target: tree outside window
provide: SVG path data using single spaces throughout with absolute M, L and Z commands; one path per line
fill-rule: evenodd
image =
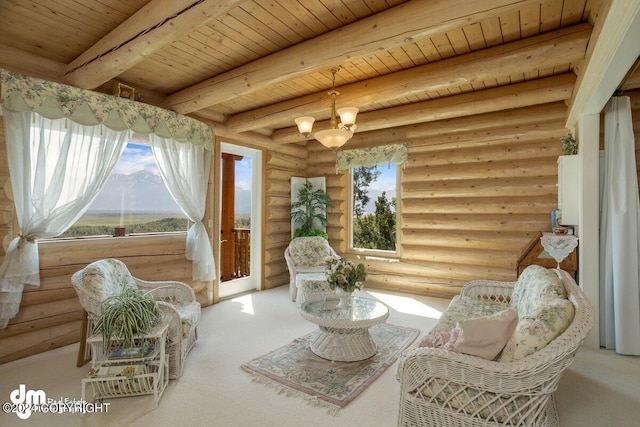
M 352 237 L 353 247 L 359 249 L 368 249 L 392 251 L 396 251 L 396 190 L 397 186 L 396 171 L 396 166 L 392 164 L 388 166 L 357 167 L 352 169 L 352 216 L 353 220 L 352 227 Z

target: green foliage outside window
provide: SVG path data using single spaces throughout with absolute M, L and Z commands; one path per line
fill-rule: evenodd
M 368 191 L 369 185 L 377 179 L 381 172 L 377 170 L 376 166 L 371 167 L 360 167 L 353 170 L 353 212 L 354 216 L 353 229 L 353 246 L 357 248 L 396 251 L 396 199 L 388 200 L 384 191 L 375 202 L 375 209 L 374 213 L 365 214 L 365 208 L 370 201 Z
M 188 220 L 184 218 L 164 218 L 159 220 L 142 223 L 127 225 L 126 230 L 127 234 L 138 233 L 157 233 L 166 232 L 187 231 L 188 227 Z M 97 224 L 95 225 L 84 225 L 72 226 L 64 233 L 57 237 L 62 238 L 114 235 L 114 225 L 105 225 Z

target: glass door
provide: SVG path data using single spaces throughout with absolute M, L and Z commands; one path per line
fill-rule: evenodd
M 221 230 L 220 253 L 220 274 L 219 297 L 222 298 L 253 290 L 259 290 L 261 286 L 261 229 L 262 155 L 261 151 L 227 143 L 221 143 L 221 180 L 220 222 Z

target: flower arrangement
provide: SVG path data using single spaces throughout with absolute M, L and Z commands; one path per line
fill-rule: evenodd
M 578 142 L 574 138 L 570 132 L 560 138 L 561 146 L 561 153 L 564 155 L 568 155 L 577 154 Z
M 363 282 L 367 275 L 364 264 L 361 263 L 356 265 L 355 263 L 344 258 L 327 257 L 327 266 L 325 270 L 325 274 L 330 287 L 333 291 L 337 287 L 347 292 L 352 292 L 361 289 L 363 285 Z

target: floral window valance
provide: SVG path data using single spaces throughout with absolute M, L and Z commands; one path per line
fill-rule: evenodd
M 100 124 L 117 131 L 129 129 L 141 134 L 155 134 L 165 138 L 172 138 L 181 142 L 186 142 L 212 149 L 212 131 L 209 126 L 199 121 L 174 112 L 147 104 L 62 84 L 34 78 L 0 69 L 0 104 L 10 111 L 33 111 L 49 119 L 67 118 L 82 125 L 92 126 Z
M 342 170 L 364 166 L 369 167 L 389 163 L 399 165 L 403 163 L 407 160 L 408 156 L 407 144 L 395 144 L 391 145 L 379 146 L 361 149 L 347 150 L 337 152 L 336 170 Z

